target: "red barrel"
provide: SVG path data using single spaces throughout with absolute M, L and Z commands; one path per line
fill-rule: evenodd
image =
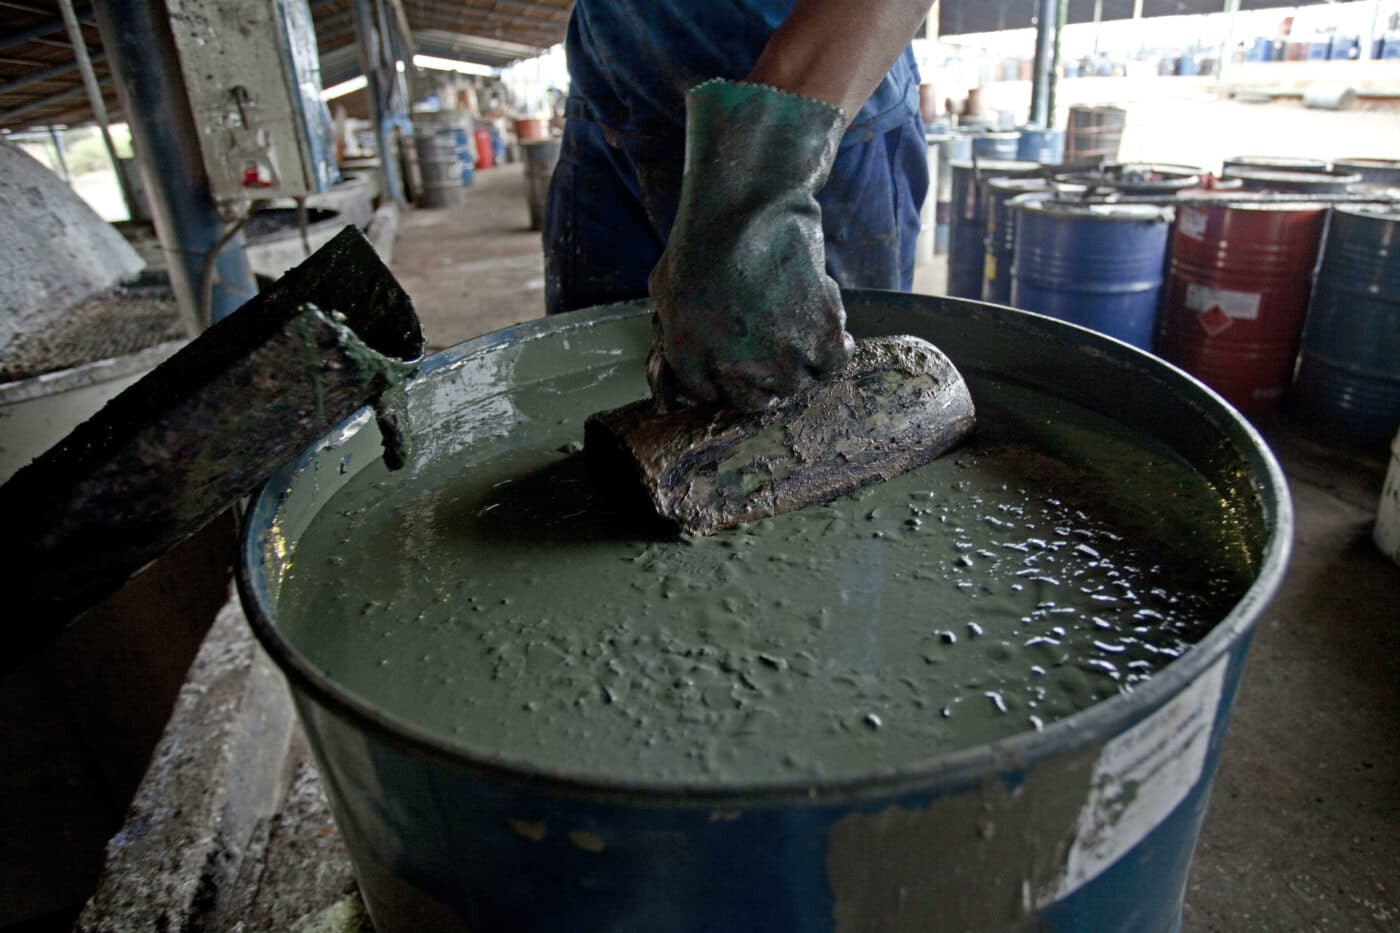
M 486 169 L 494 166 L 494 155 L 493 142 L 489 129 L 479 127 L 474 130 L 474 139 L 477 152 L 477 169 Z
M 1312 275 L 1326 218 L 1326 206 L 1315 204 L 1224 204 L 1182 207 L 1178 215 L 1157 353 L 1201 379 L 1245 413 L 1260 413 L 1273 408 L 1290 383 L 1309 298 Z

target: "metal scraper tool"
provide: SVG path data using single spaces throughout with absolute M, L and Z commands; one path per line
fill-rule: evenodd
M 656 512 L 690 534 L 705 535 L 832 499 L 923 465 L 958 445 L 975 428 L 975 410 L 966 382 L 947 356 L 929 342 L 904 335 L 859 341 L 850 364 L 839 376 L 770 409 L 754 413 L 708 408 L 683 408 L 665 413 L 650 399 L 591 416 L 585 425 L 585 451 L 608 475 L 639 478 Z

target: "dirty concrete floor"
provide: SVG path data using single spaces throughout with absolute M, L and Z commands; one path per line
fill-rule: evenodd
M 1261 426 L 1289 474 L 1297 515 L 1294 557 L 1286 584 L 1258 628 L 1188 888 L 1184 929 L 1188 933 L 1243 933 L 1247 931 L 1383 931 L 1400 929 L 1400 615 L 1400 569 L 1380 556 L 1369 536 L 1386 462 L 1379 457 L 1313 441 L 1307 428 L 1281 416 Z M 430 343 L 441 347 L 542 313 L 542 268 L 538 234 L 528 232 L 520 166 L 507 166 L 480 173 L 463 209 L 412 213 L 400 232 L 393 268 L 419 307 Z M 942 262 L 919 268 L 915 289 L 937 294 L 945 277 Z
M 461 207 L 411 210 L 403 215 L 390 268 L 415 303 L 430 349 L 440 349 L 487 332 L 544 315 L 544 276 L 540 232 L 530 230 L 522 164 L 516 163 L 478 171 Z

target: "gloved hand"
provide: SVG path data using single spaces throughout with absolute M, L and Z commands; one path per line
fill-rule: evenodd
M 656 337 L 648 373 L 656 400 L 668 406 L 677 394 L 693 402 L 757 410 L 843 370 L 855 346 L 845 328 L 845 313 L 837 284 L 826 274 L 821 212 L 814 195 L 828 177 L 847 120 L 841 110 L 829 104 L 759 85 L 716 79 L 697 86 L 688 94 L 685 166 L 677 215 L 665 250 L 649 281 Z

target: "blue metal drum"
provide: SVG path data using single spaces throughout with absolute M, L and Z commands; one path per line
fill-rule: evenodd
M 1030 176 L 1041 172 L 1041 165 L 1033 162 L 990 160 L 979 160 L 975 163 L 954 161 L 951 166 L 951 198 L 949 219 L 948 270 L 947 291 L 953 297 L 976 299 L 981 298 L 984 270 L 984 225 L 983 186 L 993 178 Z
M 1185 883 L 1253 628 L 1283 579 L 1292 533 L 1291 508 L 1282 472 L 1253 428 L 1201 384 L 1148 354 L 1046 318 L 976 303 L 884 292 L 846 292 L 850 329 L 857 337 L 910 333 L 937 342 L 972 380 L 1013 380 L 1028 390 L 1090 407 L 1192 466 L 1221 491 L 1236 518 L 1231 540 L 1255 567 L 1247 592 L 1202 640 L 1148 681 L 1039 731 L 855 778 L 720 784 L 594 779 L 521 765 L 444 741 L 347 690 L 300 652 L 279 627 L 277 604 L 282 581 L 308 525 L 343 486 L 381 457 L 380 435 L 367 408 L 271 478 L 245 521 L 238 585 L 254 629 L 289 681 L 341 834 L 348 845 L 362 892 L 379 933 L 606 930 L 614 933 L 832 933 L 852 930 L 1077 933 L 1173 933 L 1180 928 Z M 642 369 L 651 341 L 649 308 L 633 302 L 542 319 L 470 341 L 432 357 L 405 387 L 409 430 L 439 437 L 447 411 L 452 445 L 503 432 L 528 432 L 541 413 L 517 404 L 519 386 L 542 373 L 593 379 L 603 366 Z
M 972 157 L 971 138 L 965 134 L 946 131 L 940 134 L 932 134 L 926 137 L 930 145 L 936 141 L 938 147 L 937 162 L 935 216 L 935 236 L 934 251 L 937 256 L 948 253 L 952 195 L 952 178 L 951 167 L 954 162 L 970 161 Z
M 1020 135 L 1019 131 L 988 131 L 971 135 L 973 157 L 979 160 L 1017 160 Z
M 1011 305 L 1091 328 L 1148 351 L 1153 346 L 1171 219 L 1171 211 L 1151 205 L 1089 204 L 1057 201 L 1050 196 L 1029 196 L 1015 202 L 1016 232 Z
M 1032 161 L 1044 164 L 1058 164 L 1063 161 L 1064 134 L 1062 130 L 1045 128 L 1028 124 L 1021 129 L 1015 158 L 1024 161 Z
M 1011 303 L 1011 273 L 1014 254 L 1015 228 L 1012 200 L 1021 195 L 1049 190 L 1050 182 L 1042 178 L 999 178 L 988 181 L 985 186 L 983 213 L 984 217 L 984 276 L 981 296 L 982 300 L 1004 305 Z
M 1295 395 L 1299 407 L 1325 427 L 1381 450 L 1400 426 L 1400 210 L 1376 207 L 1339 207 L 1333 210 L 1304 332 Z

